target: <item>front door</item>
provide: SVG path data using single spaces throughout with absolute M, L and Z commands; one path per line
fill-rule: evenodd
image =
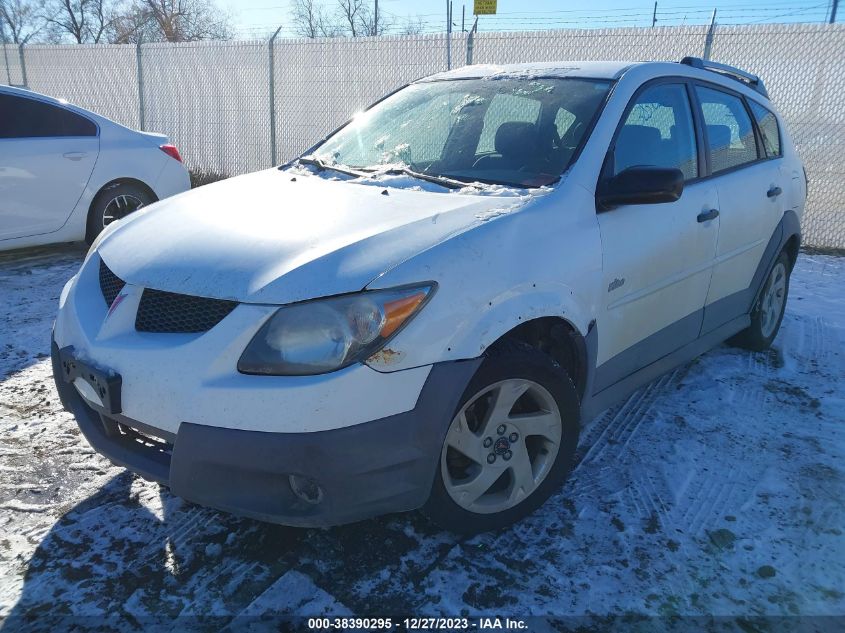
M 719 218 L 707 219 L 718 206 L 716 187 L 709 181 L 698 181 L 701 166 L 687 85 L 683 83 L 658 83 L 643 90 L 635 98 L 608 158 L 605 173 L 616 174 L 629 167 L 647 165 L 679 168 L 684 174 L 686 182 L 682 197 L 674 203 L 627 205 L 598 213 L 603 253 L 603 304 L 600 309 L 596 382 L 596 391 L 600 391 L 695 339 L 699 335 L 719 231 Z

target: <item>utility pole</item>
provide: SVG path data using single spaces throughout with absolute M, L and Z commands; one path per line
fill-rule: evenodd
M 657 20 L 657 9 L 658 3 L 659 2 L 655 1 L 654 5 L 652 21 L 652 28 L 654 28 L 656 24 Z
M 462 26 L 461 30 L 462 32 L 466 32 L 465 25 L 465 5 L 466 4 L 462 5 Z
M 838 5 L 838 0 L 832 0 L 832 4 L 830 17 L 829 22 L 831 24 L 835 23 Z
M 379 36 L 378 21 L 379 16 L 378 5 L 378 0 L 374 0 L 374 35 Z

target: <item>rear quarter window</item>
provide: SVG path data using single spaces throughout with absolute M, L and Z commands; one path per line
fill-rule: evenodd
M 780 132 L 776 116 L 769 110 L 763 106 L 753 101 L 748 100 L 751 109 L 756 121 L 761 134 L 766 157 L 776 157 L 782 155 Z

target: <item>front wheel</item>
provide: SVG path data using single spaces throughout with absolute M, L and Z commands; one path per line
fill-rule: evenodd
M 446 434 L 432 492 L 422 511 L 441 526 L 454 532 L 471 534 L 496 529 L 513 523 L 534 511 L 559 488 L 569 475 L 577 442 L 579 427 L 579 404 L 577 392 L 566 372 L 549 356 L 522 342 L 509 341 L 497 349 L 491 350 L 466 389 Z
M 732 344 L 753 351 L 764 351 L 770 347 L 779 330 L 785 311 L 789 287 L 789 278 L 791 270 L 791 260 L 786 252 L 781 252 L 776 261 L 767 279 L 751 313 L 751 325 L 728 341 Z
M 115 183 L 103 189 L 97 196 L 92 206 L 87 223 L 86 239 L 90 245 L 104 228 L 113 222 L 123 218 L 143 207 L 156 201 L 155 197 L 145 188 L 133 183 Z

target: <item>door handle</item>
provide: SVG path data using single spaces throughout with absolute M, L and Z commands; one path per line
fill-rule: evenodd
M 778 186 L 774 186 L 768 190 L 767 195 L 770 198 L 774 198 L 781 195 L 782 193 L 782 189 Z
M 87 156 L 87 152 L 67 152 L 63 154 L 64 158 L 75 161 L 78 161 Z
M 719 216 L 719 211 L 716 209 L 709 209 L 711 210 L 700 213 L 697 217 L 697 221 L 700 223 L 706 222 L 714 219 Z

